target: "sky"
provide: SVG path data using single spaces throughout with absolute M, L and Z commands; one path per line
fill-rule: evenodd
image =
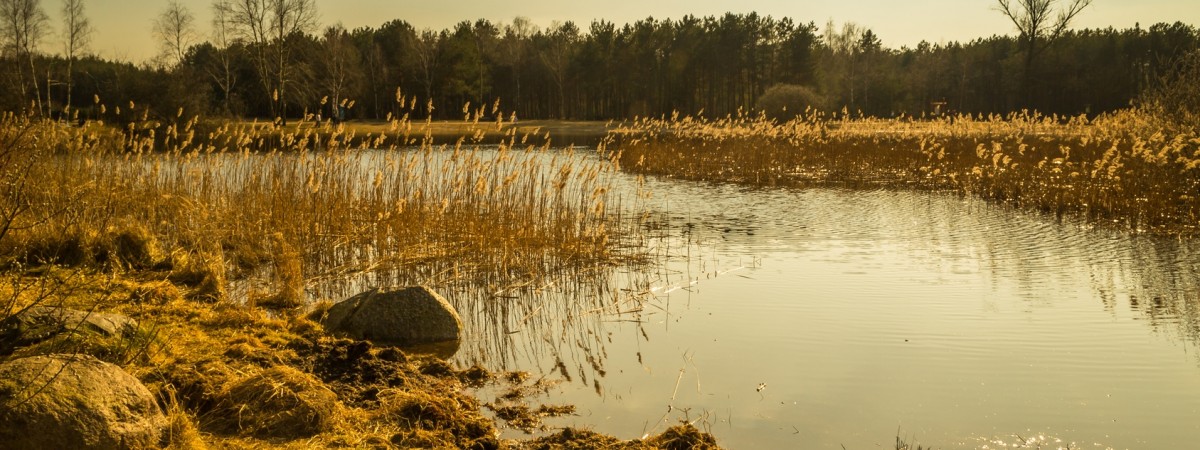
M 777 18 L 789 17 L 800 23 L 813 22 L 823 28 L 827 21 L 855 23 L 873 30 L 888 48 L 915 47 L 919 42 L 944 43 L 1014 33 L 1013 25 L 995 9 L 996 0 L 751 0 L 726 1 L 706 0 L 613 0 L 603 1 L 541 0 L 316 0 L 322 26 L 340 23 L 347 28 L 375 27 L 394 19 L 405 20 L 418 29 L 445 29 L 463 20 L 487 19 L 499 23 L 510 23 L 514 17 L 524 16 L 543 29 L 554 21 L 575 21 L 584 31 L 593 19 L 605 19 L 620 25 L 649 17 L 658 19 L 675 18 L 690 14 L 699 16 L 755 12 Z M 157 54 L 157 44 L 151 32 L 153 21 L 168 6 L 168 0 L 85 0 L 85 12 L 94 29 L 90 51 L 106 58 L 141 63 Z M 1130 28 L 1139 22 L 1144 29 L 1153 23 L 1178 21 L 1200 26 L 1200 0 L 1095 0 L 1077 19 L 1073 28 Z M 45 52 L 61 52 L 61 0 L 40 0 L 54 30 L 41 46 Z M 211 18 L 211 0 L 179 0 L 195 15 L 199 33 L 207 35 Z

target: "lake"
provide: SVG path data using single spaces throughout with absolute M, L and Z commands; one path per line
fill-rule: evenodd
M 893 445 L 896 436 L 941 448 L 1179 448 L 1200 440 L 1199 278 L 1196 242 L 1134 235 L 945 193 L 880 190 L 754 188 L 615 175 L 612 182 L 634 208 L 651 211 L 648 232 L 661 264 L 649 270 L 615 272 L 589 279 L 552 283 L 509 296 L 458 302 L 470 331 L 456 359 L 461 366 L 477 362 L 495 370 L 525 370 L 537 378 L 561 381 L 531 402 L 576 404 L 577 415 L 547 420 L 550 427 L 577 426 L 632 439 L 685 420 L 713 433 L 728 448 L 874 448 Z
M 647 268 L 598 267 L 525 286 L 476 285 L 439 287 L 461 312 L 466 336 L 452 360 L 462 368 L 477 363 L 494 371 L 526 371 L 546 389 L 525 399 L 531 404 L 575 404 L 576 415 L 547 419 L 549 427 L 580 426 L 628 439 L 656 433 L 684 419 L 715 435 L 726 448 L 891 448 L 897 437 L 938 448 L 1184 448 L 1200 440 L 1200 248 L 1195 241 L 1146 236 L 1020 210 L 950 193 L 898 190 L 760 188 L 658 179 L 609 171 L 608 178 L 630 216 L 644 216 L 642 244 L 655 259 Z M 594 154 L 552 152 L 521 156 L 548 161 L 576 157 L 579 165 L 599 164 Z M 493 401 L 504 387 L 494 386 L 477 391 L 483 402 Z M 359 163 L 373 165 L 383 152 L 367 152 Z M 521 438 L 525 433 L 509 429 L 504 437 Z

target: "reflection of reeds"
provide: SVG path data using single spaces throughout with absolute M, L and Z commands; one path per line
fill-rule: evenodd
M 901 186 L 955 190 L 1025 207 L 1056 213 L 1078 212 L 1096 220 L 1116 221 L 1133 228 L 1173 233 L 1195 233 L 1200 210 L 1200 138 L 1194 133 L 1173 133 L 1136 111 L 1125 111 L 1091 120 L 1083 117 L 1066 118 L 1028 113 L 983 117 L 961 116 L 934 120 L 849 118 L 809 115 L 781 124 L 758 117 L 730 117 L 714 120 L 677 116 L 667 120 L 637 120 L 628 126 L 619 153 L 623 170 L 697 180 L 726 181 L 764 185 L 827 184 Z

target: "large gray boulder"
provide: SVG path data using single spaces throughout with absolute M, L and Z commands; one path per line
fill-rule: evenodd
M 116 338 L 127 337 L 137 331 L 137 321 L 122 315 L 54 307 L 34 306 L 0 321 L 0 355 L 9 355 L 17 348 L 35 344 L 52 338 L 63 333 L 74 333 L 80 335 L 91 335 L 101 338 Z
M 0 447 L 18 449 L 143 449 L 158 448 L 168 422 L 145 386 L 118 366 L 101 361 L 91 356 L 57 354 L 17 359 L 0 365 Z
M 323 323 L 326 329 L 334 334 L 356 339 L 361 339 L 384 345 L 407 346 L 460 340 L 462 328 L 461 319 L 453 307 L 441 295 L 422 285 L 385 292 L 376 289 L 359 294 L 336 304 L 330 308 Z

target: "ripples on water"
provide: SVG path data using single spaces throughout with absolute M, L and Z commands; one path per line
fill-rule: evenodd
M 597 270 L 584 276 L 504 291 L 478 286 L 446 286 L 469 330 L 455 361 L 565 380 L 538 402 L 576 404 L 579 415 L 550 421 L 552 426 L 581 426 L 627 438 L 661 430 L 679 420 L 694 421 L 732 448 L 870 448 L 891 446 L 897 432 L 938 448 L 1045 448 L 1185 448 L 1200 440 L 1200 373 L 1195 355 L 1200 331 L 1196 243 L 1128 235 L 947 194 L 888 190 L 762 189 L 657 179 L 640 186 L 634 177 L 617 174 L 613 181 L 629 200 L 640 190 L 652 193 L 648 199 L 626 202 L 652 212 L 651 232 L 664 265 L 648 271 Z
M 715 258 L 755 257 L 759 264 L 743 278 L 722 278 L 688 296 L 692 311 L 703 310 L 694 334 L 678 324 L 665 336 L 694 357 L 710 353 L 715 367 L 697 370 L 706 381 L 693 406 L 715 412 L 714 432 L 734 447 L 771 447 L 854 448 L 888 444 L 897 427 L 937 446 L 983 447 L 990 436 L 1013 436 L 1016 430 L 1060 436 L 1054 439 L 1122 448 L 1179 448 L 1199 437 L 1200 377 L 1196 360 L 1198 287 L 1195 243 L 1135 236 L 1052 219 L 953 195 L 902 191 L 800 190 L 762 189 L 658 181 L 652 188 L 660 198 L 673 199 L 672 222 L 682 222 Z M 743 387 L 769 379 L 764 394 L 781 384 L 782 392 L 762 397 Z M 732 400 L 720 406 L 705 403 L 704 398 L 724 393 Z M 718 366 L 721 359 L 736 361 L 738 369 Z M 722 350 L 722 340 L 736 343 Z

